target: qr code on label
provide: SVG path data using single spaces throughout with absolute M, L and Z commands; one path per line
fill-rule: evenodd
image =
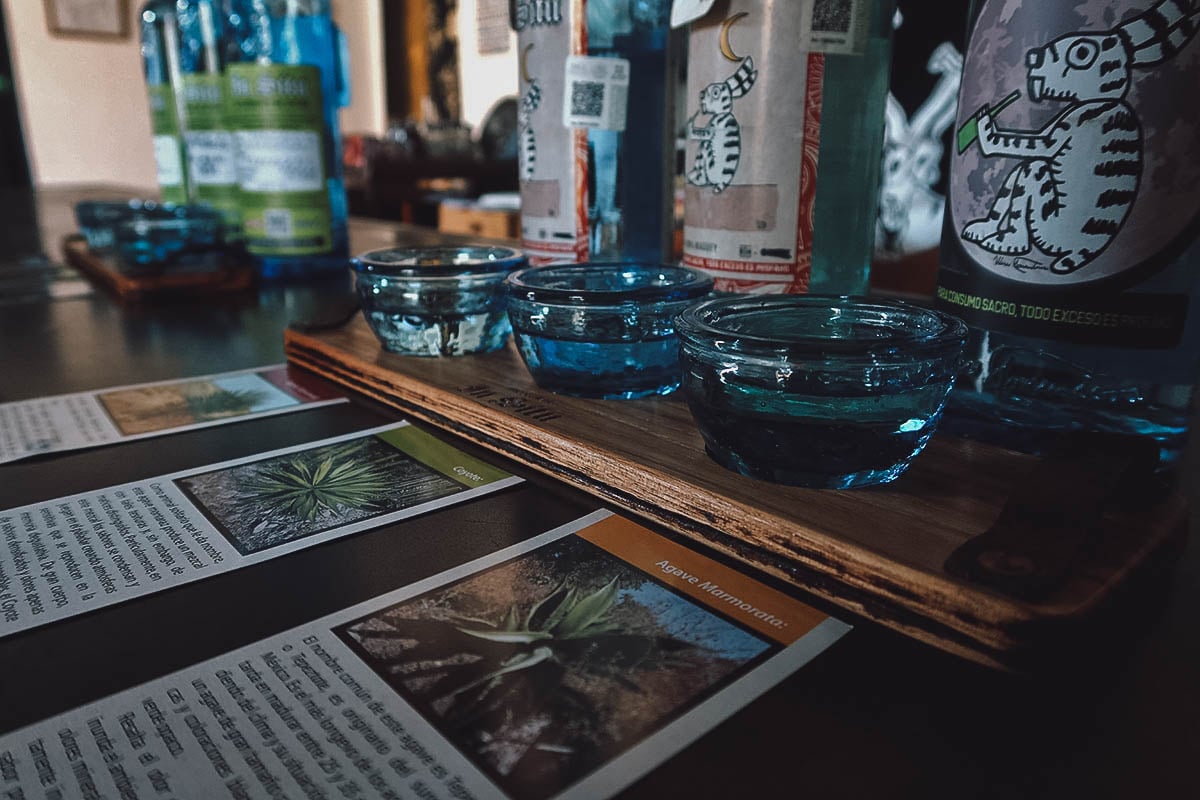
M 209 155 L 200 155 L 193 158 L 192 166 L 200 178 L 215 178 L 220 174 L 221 166 L 217 158 Z
M 571 105 L 571 115 L 598 118 L 602 116 L 605 86 L 604 82 L 584 81 L 576 81 L 572 84 Z
M 290 210 L 284 209 L 266 209 L 263 216 L 266 236 L 273 238 L 290 238 L 293 234 L 293 220 Z
M 855 0 L 815 0 L 813 11 L 813 22 L 812 27 L 814 31 L 841 33 L 849 33 L 852 23 Z

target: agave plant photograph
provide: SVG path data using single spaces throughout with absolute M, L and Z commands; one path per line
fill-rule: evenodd
M 298 401 L 257 375 L 247 374 L 215 379 L 196 380 L 118 390 L 98 395 L 99 400 L 120 431 L 126 435 L 134 435 L 257 413 L 296 404 Z
M 678 717 L 775 652 L 778 647 L 658 583 L 653 578 L 577 536 L 568 536 L 503 564 L 346 625 L 335 631 L 367 664 L 509 794 L 534 800 L 556 794 Z
M 249 554 L 355 522 L 394 512 L 456 493 L 465 488 L 376 437 L 370 436 L 175 480 L 176 484 L 242 554 Z

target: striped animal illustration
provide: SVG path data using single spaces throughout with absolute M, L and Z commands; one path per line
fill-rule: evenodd
M 724 81 L 710 84 L 700 92 L 700 110 L 689 119 L 687 129 L 688 138 L 700 142 L 692 169 L 687 174 L 687 182 L 696 186 L 711 186 L 714 193 L 720 193 L 731 183 L 737 171 L 741 154 L 741 132 L 739 123 L 732 112 L 733 100 L 747 94 L 759 76 L 750 57 L 746 57 L 732 75 Z M 700 114 L 711 115 L 706 127 L 696 126 L 696 117 Z
M 1031 102 L 1055 101 L 1068 106 L 1046 126 L 1036 131 L 999 129 L 986 106 L 977 112 L 979 148 L 983 156 L 1020 159 L 1001 185 L 987 216 L 964 225 L 961 237 L 994 254 L 1023 255 L 1035 249 L 1051 259 L 1050 270 L 1060 276 L 1078 271 L 1100 255 L 1121 229 L 1137 197 L 1143 167 L 1143 134 L 1137 111 L 1125 100 L 1135 70 L 1162 64 L 1190 42 L 1200 24 L 1200 0 L 1162 0 L 1149 10 L 1105 32 L 1072 32 L 1026 53 L 1027 92 Z
M 531 115 L 540 106 L 541 98 L 541 90 L 539 84 L 535 80 L 530 83 L 529 91 L 522 97 L 518 110 L 518 128 L 520 136 L 518 154 L 519 180 L 526 181 L 531 180 L 535 169 L 537 153 L 535 134 L 531 124 Z

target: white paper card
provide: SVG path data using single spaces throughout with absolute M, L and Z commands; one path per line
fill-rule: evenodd
M 170 797 L 485 798 L 596 798 L 610 796 L 637 780 L 815 657 L 848 630 L 848 626 L 622 518 L 599 511 L 555 531 L 270 638 L 0 737 L 0 791 L 28 788 L 27 798 L 103 796 Z
M 208 427 L 344 402 L 348 399 L 324 382 L 313 380 L 307 373 L 280 365 L 167 381 L 113 387 L 100 390 L 0 403 L 0 463 L 44 453 L 72 450 Z
M 522 481 L 518 478 L 461 452 L 404 422 L 186 471 L 0 511 L 0 637 L 262 561 L 479 496 Z

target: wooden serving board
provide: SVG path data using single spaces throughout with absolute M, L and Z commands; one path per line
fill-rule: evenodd
M 857 491 L 808 490 L 762 482 L 727 471 L 709 459 L 685 403 L 677 396 L 631 401 L 595 401 L 560 396 L 538 390 L 513 347 L 491 354 L 439 359 L 404 357 L 384 352 L 359 314 L 342 328 L 314 333 L 286 332 L 287 358 L 334 381 L 571 483 L 868 618 L 943 649 L 992 666 L 1021 668 L 1042 641 L 1055 638 L 1096 609 L 1140 566 L 1186 530 L 1186 505 L 1179 495 L 1166 495 L 1146 508 L 1107 509 L 1079 560 L 1071 563 L 1061 584 L 1037 600 L 1021 600 L 948 573 L 944 565 L 956 550 L 997 523 L 1010 497 L 1025 494 L 1022 484 L 1043 479 L 1036 457 L 938 435 L 905 475 L 889 486 Z
M 166 268 L 162 271 L 142 274 L 122 272 L 114 256 L 92 253 L 83 237 L 71 236 L 64 240 L 63 247 L 66 261 L 96 282 L 124 300 L 139 300 L 152 295 L 187 293 L 219 293 L 241 291 L 253 286 L 255 278 L 254 267 L 242 264 L 231 264 L 215 269 Z

